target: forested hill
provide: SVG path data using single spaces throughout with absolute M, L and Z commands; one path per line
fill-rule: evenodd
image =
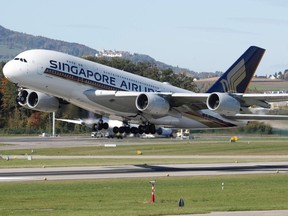
M 5 61 L 9 60 L 14 57 L 19 53 L 28 49 L 47 49 L 59 51 L 73 55 L 77 56 L 92 55 L 94 56 L 98 51 L 96 50 L 80 44 L 51 39 L 45 37 L 39 36 L 35 36 L 10 30 L 0 26 L 0 61 Z

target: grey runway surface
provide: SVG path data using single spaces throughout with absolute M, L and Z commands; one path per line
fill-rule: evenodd
M 274 173 L 277 174 L 288 174 L 288 162 L 275 162 L 265 163 L 244 163 L 240 164 L 230 163 L 202 164 L 192 164 L 148 165 L 131 165 L 109 166 L 70 167 L 44 168 L 23 168 L 1 169 L 0 172 L 0 182 L 23 181 L 55 180 L 64 180 L 87 179 L 102 179 L 125 178 L 137 178 L 147 177 L 151 178 L 156 177 L 189 176 L 208 176 L 219 175 L 268 174 Z
M 5 144 L 7 145 L 0 146 L 0 150 L 21 149 L 28 149 L 51 148 L 58 148 L 66 147 L 89 146 L 97 146 L 102 145 L 106 143 L 113 143 L 113 140 L 103 139 L 104 140 L 92 138 L 88 136 L 73 136 L 55 137 L 51 137 L 31 136 L 27 137 L 23 136 L 15 137 L 16 136 L 12 137 L 0 137 L 0 143 Z

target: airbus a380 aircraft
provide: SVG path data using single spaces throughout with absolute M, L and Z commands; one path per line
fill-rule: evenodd
M 57 110 L 63 101 L 67 101 L 77 106 L 111 119 L 122 120 L 133 133 L 145 132 L 156 133 L 155 125 L 176 128 L 198 128 L 196 129 L 231 127 L 246 125 L 249 120 L 259 120 L 288 119 L 288 116 L 270 115 L 256 115 L 250 113 L 248 107 L 254 105 L 266 108 L 270 107 L 268 102 L 283 101 L 288 100 L 288 94 L 244 94 L 265 51 L 261 48 L 252 46 L 214 83 L 206 93 L 196 93 L 173 86 L 167 83 L 163 83 L 83 59 L 62 53 L 48 50 L 29 50 L 21 53 L 3 67 L 5 77 L 19 86 L 18 101 L 20 105 L 34 110 L 50 112 Z M 130 127 L 130 123 L 136 123 L 140 125 L 138 128 Z

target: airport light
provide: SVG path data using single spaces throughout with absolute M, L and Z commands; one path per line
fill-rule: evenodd
M 151 201 L 151 203 L 154 203 L 155 201 L 155 186 L 156 180 L 151 180 L 153 181 L 149 181 L 149 182 L 152 186 Z

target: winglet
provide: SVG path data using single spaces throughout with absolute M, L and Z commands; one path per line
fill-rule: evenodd
M 245 92 L 260 62 L 265 51 L 266 50 L 255 46 L 250 46 L 246 51 L 214 84 L 208 89 L 206 93 L 219 92 L 224 92 L 243 93 Z

